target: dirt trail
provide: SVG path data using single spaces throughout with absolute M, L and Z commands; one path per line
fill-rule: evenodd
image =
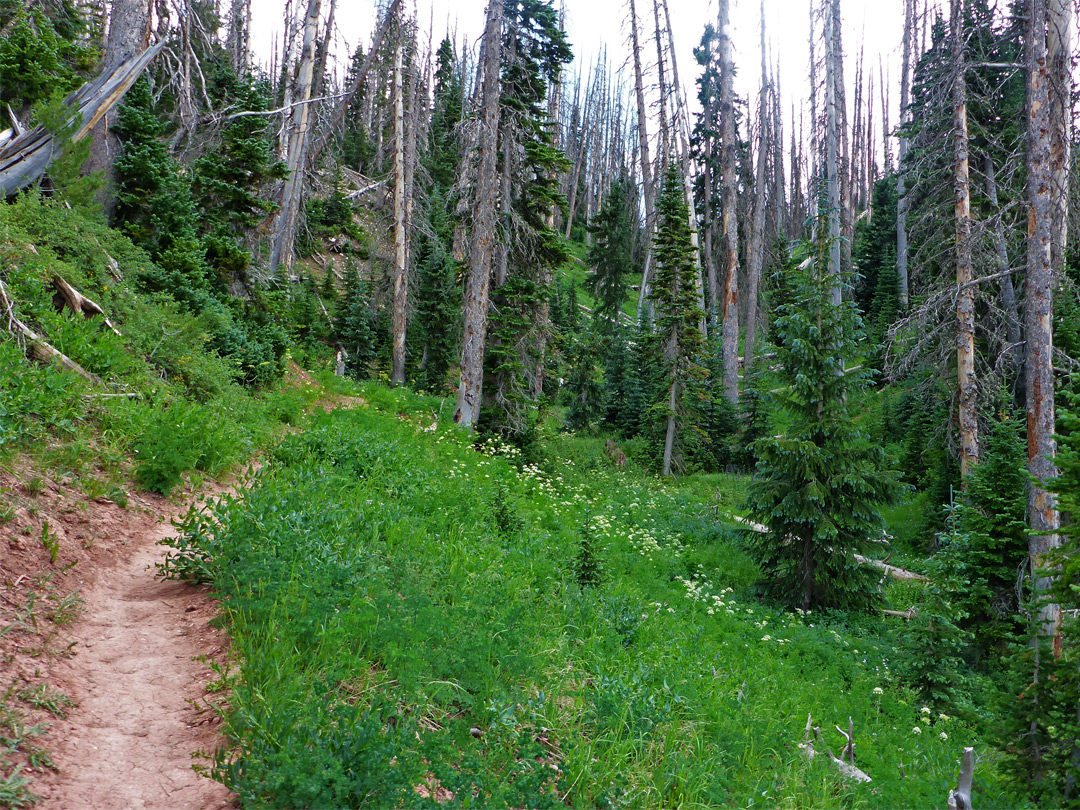
M 51 731 L 52 753 L 59 772 L 34 784 L 43 799 L 41 807 L 58 810 L 176 810 L 232 807 L 232 795 L 224 786 L 194 772 L 192 754 L 197 751 L 212 753 L 221 742 L 216 715 L 205 707 L 206 685 L 217 676 L 198 656 L 218 657 L 227 646 L 224 634 L 207 625 L 215 610 L 205 590 L 178 583 L 158 581 L 154 565 L 165 551 L 155 543 L 174 530 L 166 523 L 151 527 L 137 526 L 121 559 L 82 592 L 86 613 L 71 633 L 78 653 L 53 670 L 61 688 L 78 703 L 65 720 L 56 722 Z

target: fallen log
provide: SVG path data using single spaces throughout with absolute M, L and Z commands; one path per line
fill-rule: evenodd
M 883 561 L 865 557 L 856 553 L 853 558 L 861 565 L 867 565 L 881 570 L 888 576 L 898 581 L 917 581 L 928 582 L 929 580 L 926 576 L 889 564 Z M 744 525 L 752 531 L 759 533 L 769 533 L 768 527 L 738 515 L 732 514 L 731 516 L 735 521 Z
M 79 364 L 55 348 L 14 315 L 14 304 L 8 295 L 4 283 L 0 279 L 0 307 L 7 319 L 7 328 L 14 333 L 22 336 L 28 343 L 27 350 L 30 356 L 42 362 L 56 362 L 65 368 L 81 376 L 96 385 L 104 386 L 104 382 L 101 378 L 85 369 Z
M 894 566 L 879 560 L 865 557 L 861 555 L 855 554 L 854 557 L 857 562 L 862 565 L 867 565 L 881 570 L 888 576 L 897 581 L 916 581 L 927 582 L 930 580 L 924 575 Z
M 837 730 L 845 737 L 846 744 L 842 753 L 849 758 L 849 763 L 835 756 L 829 748 L 825 747 L 825 752 L 829 759 L 843 777 L 864 783 L 872 782 L 872 778 L 866 773 L 854 765 L 853 722 L 849 716 L 849 732 L 845 732 L 836 725 Z M 807 723 L 804 734 L 804 742 L 798 744 L 799 748 L 806 751 L 808 761 L 812 762 L 817 753 L 814 747 L 814 742 L 820 742 L 820 728 L 812 725 L 812 715 L 808 714 Z
M 917 610 L 913 607 L 904 611 L 900 611 L 887 609 L 883 609 L 882 613 L 887 616 L 899 617 L 908 620 L 915 618 L 918 614 Z
M 68 122 L 75 129 L 70 139 L 74 144 L 87 136 L 102 117 L 116 105 L 153 58 L 161 51 L 165 44 L 164 39 L 139 55 L 130 57 L 107 69 L 96 79 L 83 85 L 68 96 L 63 103 L 74 112 Z M 35 183 L 44 175 L 49 165 L 61 153 L 61 146 L 54 135 L 40 125 L 31 130 L 20 133 L 0 143 L 0 194 L 6 198 Z

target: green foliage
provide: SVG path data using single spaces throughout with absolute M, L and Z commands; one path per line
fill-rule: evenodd
M 1037 632 L 1039 600 L 1026 605 L 1029 618 L 1028 635 L 1015 646 L 1009 660 L 1013 677 L 1008 685 L 1003 708 L 1007 718 L 1001 738 L 1013 744 L 1003 746 L 1013 758 L 1010 768 L 1018 785 L 1024 786 L 1041 806 L 1080 808 L 1080 761 L 1076 752 L 1080 749 L 1080 669 L 1080 622 L 1077 612 L 1080 605 L 1080 523 L 1076 519 L 1080 515 L 1080 395 L 1065 391 L 1057 414 L 1060 434 L 1056 459 L 1058 474 L 1048 485 L 1062 516 L 1059 547 L 1047 554 L 1044 572 L 1053 576 L 1050 592 L 1043 597 L 1063 610 L 1059 651 L 1051 637 Z M 1019 693 L 1021 700 L 1011 700 Z
M 590 286 L 595 303 L 594 314 L 606 333 L 614 329 L 626 297 L 627 285 L 625 277 L 632 269 L 633 231 L 630 218 L 629 193 L 629 182 L 621 179 L 613 183 L 601 209 L 588 227 L 593 236 L 593 241 L 588 250 L 587 260 L 591 270 Z
M 694 247 L 692 241 L 682 175 L 675 160 L 669 160 L 656 206 L 657 230 L 654 239 L 654 258 L 656 266 L 650 294 L 657 311 L 655 330 L 651 338 L 663 360 L 660 375 L 654 386 L 655 397 L 650 408 L 655 432 L 659 432 L 671 416 L 676 419 L 678 443 L 686 444 L 687 410 L 686 395 L 703 374 L 700 360 L 703 338 L 700 327 L 704 314 L 698 305 L 695 287 Z M 673 466 L 680 467 L 678 446 L 673 454 Z
M 596 536 L 592 524 L 592 515 L 586 512 L 580 532 L 581 540 L 574 562 L 574 575 L 578 585 L 584 588 L 592 588 L 598 586 L 603 578 L 603 573 Z M 625 627 L 626 621 L 625 616 L 620 616 L 618 631 L 624 639 L 624 644 L 629 635 Z
M 599 364 L 602 338 L 591 329 L 576 337 L 568 354 L 569 374 L 562 391 L 569 399 L 569 406 L 567 414 L 567 425 L 574 430 L 587 429 L 596 423 L 602 414 L 605 392 L 603 386 L 602 370 Z M 596 320 L 591 323 L 595 328 Z
M 368 376 L 370 363 L 374 360 L 376 350 L 374 322 L 375 314 L 371 308 L 367 282 L 360 277 L 358 268 L 352 266 L 346 270 L 346 287 L 335 324 L 335 331 L 342 347 L 347 354 L 346 367 L 352 377 L 362 379 Z
M 414 788 L 440 786 L 454 795 L 451 804 L 495 806 L 615 806 L 835 807 L 841 794 L 853 805 L 932 806 L 955 775 L 955 760 L 964 744 L 979 747 L 979 795 L 987 806 L 1015 806 L 1017 798 L 1001 791 L 1000 756 L 987 746 L 989 732 L 967 721 L 926 715 L 890 665 L 896 654 L 891 627 L 879 616 L 776 613 L 753 598 L 754 565 L 706 506 L 729 508 L 746 484 L 731 476 L 686 477 L 675 487 L 603 465 L 602 440 L 541 433 L 537 465 L 503 443 L 479 448 L 450 425 L 424 432 L 434 400 L 369 384 L 354 389 L 336 379 L 342 393 L 362 394 L 371 407 L 321 416 L 303 433 L 288 437 L 248 489 L 187 517 L 171 561 L 191 561 L 187 577 L 214 581 L 239 665 L 224 718 L 231 745 L 220 753 L 214 775 L 237 789 L 244 806 L 430 807 Z M 847 786 L 828 762 L 810 764 L 795 747 L 808 711 L 822 723 L 855 721 L 860 767 L 873 775 L 873 784 Z M 585 537 L 603 575 L 584 588 L 577 582 Z M 498 503 L 510 503 L 521 528 L 505 533 L 492 513 Z M 909 778 L 912 762 L 920 763 L 922 778 Z
M 906 681 L 919 689 L 925 698 L 950 711 L 969 703 L 971 699 L 964 694 L 966 666 L 965 662 L 973 634 L 967 630 L 969 615 L 966 610 L 970 603 L 964 598 L 963 587 L 969 570 L 952 564 L 958 553 L 954 549 L 968 544 L 969 540 L 960 529 L 959 509 L 950 509 L 946 531 L 938 537 L 942 551 L 931 560 L 927 567 L 928 582 L 910 608 L 914 614 L 905 621 L 898 635 L 899 647 L 895 665 Z
M 238 443 L 227 426 L 221 422 L 207 409 L 196 403 L 177 400 L 163 403 L 153 412 L 142 435 L 136 444 L 134 452 L 136 456 L 135 479 L 144 489 L 166 495 L 179 483 L 184 472 L 191 469 L 204 471 L 213 476 L 217 475 L 230 463 L 239 460 Z
M 809 269 L 796 275 L 793 302 L 782 308 L 776 327 L 780 340 L 778 355 L 784 387 L 775 394 L 775 403 L 789 421 L 781 436 L 759 439 L 754 446 L 758 466 L 749 493 L 750 514 L 769 529 L 765 534 L 752 533 L 749 544 L 761 566 L 766 589 L 777 597 L 804 610 L 815 607 L 866 608 L 876 603 L 876 573 L 854 560 L 854 554 L 873 555 L 873 539 L 882 535 L 880 505 L 894 499 L 900 490 L 896 474 L 886 469 L 884 454 L 857 426 L 848 409 L 848 399 L 870 382 L 867 372 L 850 368 L 858 346 L 860 323 L 850 300 L 837 305 L 832 302 L 832 287 L 844 280 L 828 273 L 828 247 L 823 241 L 808 247 L 812 252 Z
M 643 424 L 646 406 L 646 395 L 640 367 L 635 361 L 641 353 L 644 339 L 642 333 L 638 332 L 633 346 L 627 336 L 634 334 L 629 327 L 620 324 L 614 331 L 607 346 L 603 388 L 605 395 L 604 424 L 626 438 L 637 435 Z
M 32 124 L 43 126 L 53 136 L 55 145 L 60 154 L 49 164 L 48 179 L 53 191 L 69 204 L 86 214 L 96 215 L 98 210 L 94 196 L 102 184 L 102 177 L 98 174 L 82 174 L 82 167 L 90 156 L 91 141 L 88 137 L 76 143 L 72 140 L 82 122 L 64 101 L 63 94 L 58 92 L 35 107 Z
M 239 129 L 258 125 L 243 124 L 226 127 L 223 149 L 237 176 L 225 173 L 211 181 L 199 174 L 193 187 L 191 177 L 167 151 L 161 139 L 165 127 L 157 118 L 147 79 L 143 76 L 133 85 L 120 109 L 116 130 L 123 143 L 123 153 L 117 161 L 117 215 L 121 230 L 150 255 L 154 262 L 141 269 L 140 281 L 145 290 L 175 299 L 190 313 L 203 318 L 217 353 L 232 362 L 237 380 L 261 388 L 282 376 L 287 336 L 279 324 L 273 323 L 257 300 L 243 302 L 230 298 L 229 292 L 237 283 L 243 285 L 249 258 L 235 241 L 235 235 L 257 212 L 270 210 L 246 185 L 278 174 L 266 151 L 257 146 L 257 131 L 242 139 Z M 252 103 L 259 103 L 256 89 L 243 84 Z M 216 170 L 211 162 L 198 164 L 211 176 Z M 258 121 L 256 116 L 239 121 Z
M 420 349 L 412 354 L 421 358 L 415 382 L 419 388 L 434 392 L 447 391 L 449 371 L 458 357 L 461 325 L 461 307 L 462 289 L 457 277 L 458 266 L 444 246 L 451 236 L 442 198 L 437 187 L 428 203 L 428 221 L 436 238 L 418 234 L 416 256 L 419 274 L 415 315 L 410 325 L 410 337 Z
M 948 532 L 939 538 L 939 551 L 935 558 L 952 579 L 950 599 L 966 618 L 965 627 L 973 634 L 981 654 L 993 661 L 999 659 L 1020 631 L 1016 585 L 1019 574 L 1027 560 L 1026 478 L 1025 471 L 1026 447 L 1022 421 L 1003 411 L 1000 418 L 994 420 L 982 443 L 979 463 L 968 477 L 967 487 L 950 520 Z
M 440 44 L 436 56 L 434 99 L 429 135 L 430 141 L 427 162 L 428 171 L 436 188 L 444 192 L 450 189 L 456 178 L 461 157 L 457 129 L 462 117 L 463 97 L 459 64 L 450 39 L 445 37 Z
M 43 10 L 22 5 L 16 7 L 13 15 L 2 15 L 4 34 L 0 41 L 0 98 L 18 113 L 25 115 L 32 107 L 53 97 L 61 97 L 82 84 L 85 74 L 93 65 L 94 55 L 90 48 L 74 43 L 75 35 L 82 27 L 77 15 L 73 14 L 61 22 L 61 31 L 58 31 L 53 19 Z

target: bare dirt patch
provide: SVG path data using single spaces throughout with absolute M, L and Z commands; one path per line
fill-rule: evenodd
M 14 515 L 0 528 L 0 600 L 5 631 L 0 637 L 0 688 L 13 695 L 31 688 L 44 688 L 73 702 L 63 719 L 44 708 L 12 699 L 10 704 L 29 724 L 45 722 L 49 729 L 33 742 L 50 752 L 53 768 L 14 757 L 42 800 L 41 807 L 74 810 L 85 808 L 220 808 L 232 806 L 232 795 L 221 785 L 197 773 L 192 766 L 195 752 L 212 753 L 222 742 L 218 720 L 207 701 L 225 699 L 206 690 L 217 677 L 205 661 L 223 658 L 227 651 L 227 636 L 209 625 L 216 609 L 206 590 L 179 583 L 159 581 L 154 567 L 165 551 L 156 542 L 173 530 L 167 521 L 181 510 L 165 499 L 146 495 L 134 496 L 126 509 L 106 500 L 88 501 L 78 493 L 51 482 L 27 487 L 25 476 L 3 475 L 0 481 Z M 76 605 L 81 601 L 80 620 L 56 610 L 60 604 Z

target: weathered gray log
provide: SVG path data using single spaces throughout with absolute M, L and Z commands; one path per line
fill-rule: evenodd
M 85 84 L 68 96 L 64 103 L 74 112 L 68 122 L 76 128 L 70 140 L 77 142 L 83 139 L 112 107 L 116 105 L 149 63 L 164 48 L 164 42 L 159 42 L 139 55 L 129 58 L 106 70 L 96 79 Z M 0 144 L 0 192 L 6 198 L 40 180 L 50 164 L 60 153 L 60 145 L 52 134 L 40 125 Z
M 101 378 L 85 369 L 79 364 L 55 348 L 15 316 L 14 303 L 8 295 L 2 280 L 0 280 L 0 314 L 6 316 L 8 330 L 28 341 L 27 351 L 33 358 L 43 362 L 55 361 L 65 368 L 81 376 L 94 384 L 103 386 L 104 382 Z

